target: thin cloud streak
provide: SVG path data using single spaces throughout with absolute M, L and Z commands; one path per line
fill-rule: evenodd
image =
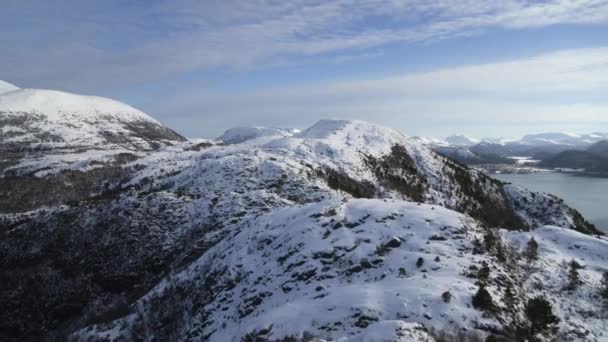
M 56 36 L 56 41 L 44 46 L 15 43 L 18 39 L 0 35 L 0 43 L 9 42 L 7 52 L 0 56 L 0 75 L 17 83 L 34 83 L 41 80 L 49 85 L 62 85 L 70 90 L 91 89 L 134 84 L 186 72 L 226 67 L 246 67 L 262 64 L 271 64 L 286 57 L 303 58 L 339 52 L 357 52 L 380 48 L 387 44 L 443 39 L 458 36 L 477 34 L 493 28 L 514 29 L 530 28 L 561 24 L 608 24 L 608 1 L 592 0 L 568 1 L 558 0 L 541 2 L 512 0 L 506 1 L 435 0 L 427 1 L 358 1 L 344 0 L 327 2 L 309 1 L 225 1 L 213 3 L 189 0 L 176 1 L 164 1 L 145 8 L 127 9 L 118 16 L 102 6 L 88 6 L 77 0 L 71 4 L 76 8 L 84 8 L 86 15 L 78 22 L 62 22 L 59 18 L 49 26 L 52 31 L 71 32 L 73 27 L 78 27 L 93 36 L 102 38 L 111 35 L 112 30 L 136 37 L 121 44 L 108 44 L 112 47 L 90 45 L 88 35 L 68 34 L 69 39 Z M 5 15 L 27 9 L 33 17 L 48 15 L 36 12 L 33 1 L 12 1 Z M 382 18 L 382 24 L 373 22 L 372 18 Z M 71 14 L 71 20 L 80 20 Z M 158 23 L 154 27 L 147 22 Z

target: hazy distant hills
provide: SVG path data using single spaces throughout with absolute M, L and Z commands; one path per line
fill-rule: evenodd
M 481 141 L 480 140 L 464 135 L 451 135 L 444 140 L 450 144 L 458 146 L 472 146 L 477 144 Z
M 555 167 L 592 170 L 596 172 L 605 170 L 604 162 L 601 157 L 608 157 L 608 133 L 595 132 L 588 134 L 556 133 L 544 133 L 527 135 L 517 140 L 493 139 L 483 139 L 479 140 L 461 135 L 454 135 L 447 138 L 443 141 L 429 140 L 434 149 L 438 152 L 449 157 L 468 164 L 509 164 L 515 161 L 508 157 L 526 157 L 536 160 L 543 161 L 542 165 L 546 167 Z
M 543 160 L 540 164 L 541 166 L 553 168 L 559 168 L 582 169 L 587 172 L 592 173 L 608 173 L 608 141 L 601 141 L 592 145 L 587 149 L 583 151 L 579 150 L 569 150 L 558 153 L 557 155 L 551 156 Z
M 587 151 L 596 155 L 608 158 L 608 140 L 604 140 L 594 144 L 587 149 Z

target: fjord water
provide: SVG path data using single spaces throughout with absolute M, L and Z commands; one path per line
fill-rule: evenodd
M 589 221 L 594 224 L 601 230 L 608 233 L 608 178 L 590 177 L 557 172 L 539 172 L 541 173 L 523 174 L 492 174 L 491 176 L 502 181 L 512 183 L 526 188 L 530 190 L 550 193 L 564 199 L 567 204 L 575 208 Z

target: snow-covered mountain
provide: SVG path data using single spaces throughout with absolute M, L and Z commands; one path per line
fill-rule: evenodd
M 122 181 L 128 172 L 121 166 L 155 151 L 187 140 L 147 115 L 125 104 L 104 98 L 71 94 L 52 90 L 22 89 L 0 94 L 0 175 L 5 176 L 0 178 L 0 213 L 18 208 L 30 208 L 53 203 L 57 200 L 79 200 L 98 194 L 115 186 Z M 62 187 L 65 182 L 72 185 L 68 188 Z M 35 176 L 35 182 L 26 176 Z M 45 175 L 53 175 L 45 179 Z
M 527 332 L 526 303 L 538 295 L 548 299 L 560 321 L 556 331 L 540 331 L 546 338 L 593 340 L 603 336 L 607 318 L 599 295 L 608 257 L 608 241 L 575 211 L 553 196 L 502 183 L 435 153 L 425 140 L 408 137 L 390 129 L 359 121 L 322 120 L 304 131 L 273 134 L 247 129 L 232 130 L 241 142 L 207 141 L 175 143 L 138 155 L 136 159 L 117 165 L 99 165 L 93 181 L 102 185 L 110 175 L 103 172 L 115 167 L 123 172 L 121 180 L 86 197 L 68 199 L 41 192 L 29 194 L 27 206 L 13 205 L 0 216 L 0 308 L 0 338 L 4 340 L 35 340 L 44 335 L 47 340 L 118 341 L 306 341 L 315 340 L 372 341 L 431 341 L 444 335 L 463 334 L 470 338 L 493 335 L 511 339 Z M 61 193 L 72 186 L 72 181 L 58 177 L 61 173 L 4 174 L 0 179 L 37 190 L 43 184 Z M 575 291 L 566 291 L 568 269 L 559 265 L 574 259 L 585 268 L 578 270 L 582 283 Z M 521 253 L 532 236 L 538 243 L 538 260 L 526 260 Z M 484 308 L 473 305 L 472 298 L 482 286 L 493 302 Z M 21 191 L 0 193 L 6 204 L 23 200 Z M 36 201 L 34 195 L 52 197 L 52 201 Z
M 186 140 L 179 135 L 145 114 L 127 105 L 108 99 L 97 97 L 76 95 L 57 91 L 33 89 L 23 89 L 0 94 L 0 151 L 2 151 L 2 172 L 32 173 L 41 172 L 53 172 L 77 162 L 81 168 L 91 168 L 98 164 L 112 162 L 116 156 L 137 155 L 142 152 L 158 149 L 163 143 Z
M 445 141 L 453 145 L 459 146 L 463 146 L 465 147 L 474 145 L 479 143 L 481 141 L 480 140 L 466 136 L 467 135 L 452 135 L 445 138 Z
M 583 151 L 595 143 L 608 139 L 608 133 L 595 132 L 588 134 L 558 133 L 544 133 L 527 135 L 520 139 L 486 138 L 478 140 L 461 135 L 454 135 L 442 140 L 436 140 L 428 141 L 434 150 L 441 154 L 467 164 L 510 164 L 509 157 L 531 157 L 535 159 L 546 159 L 554 156 L 562 152 L 574 150 Z
M 262 137 L 290 136 L 299 132 L 297 129 L 279 128 L 257 127 L 236 127 L 228 130 L 221 136 L 217 140 L 222 142 L 226 144 L 235 144 Z
M 555 145 L 569 145 L 573 147 L 588 146 L 602 140 L 608 139 L 608 133 L 599 133 L 599 132 L 588 134 L 578 134 L 563 132 L 558 133 L 545 133 L 529 135 L 524 136 L 518 143 L 536 146 Z
M 597 132 L 586 134 L 577 134 L 565 132 L 551 132 L 547 133 L 542 133 L 525 135 L 520 139 L 488 138 L 478 139 L 472 138 L 465 135 L 451 135 L 444 140 L 453 146 L 469 147 L 480 144 L 508 146 L 516 146 L 521 145 L 539 147 L 554 147 L 558 146 L 569 147 L 583 147 L 588 146 L 599 141 L 608 139 L 608 133 L 603 133 Z

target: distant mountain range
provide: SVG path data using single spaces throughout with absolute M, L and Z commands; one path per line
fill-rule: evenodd
M 541 161 L 540 165 L 547 167 L 556 167 L 578 169 L 584 169 L 590 172 L 605 172 L 605 149 L 608 139 L 608 133 L 595 132 L 588 134 L 556 133 L 544 133 L 527 135 L 517 140 L 493 139 L 485 138 L 479 140 L 461 135 L 453 135 L 443 140 L 426 140 L 438 152 L 449 157 L 468 164 L 510 164 L 515 163 L 514 157 L 526 157 Z
M 608 141 L 604 140 L 594 144 L 585 150 L 568 150 L 561 152 L 556 155 L 550 156 L 542 160 L 539 165 L 552 168 L 564 168 L 584 170 L 585 172 L 592 173 L 604 174 L 608 173 Z
M 480 140 L 469 137 L 465 135 L 451 135 L 444 140 L 447 142 L 453 145 L 466 147 L 475 145 L 481 142 Z

